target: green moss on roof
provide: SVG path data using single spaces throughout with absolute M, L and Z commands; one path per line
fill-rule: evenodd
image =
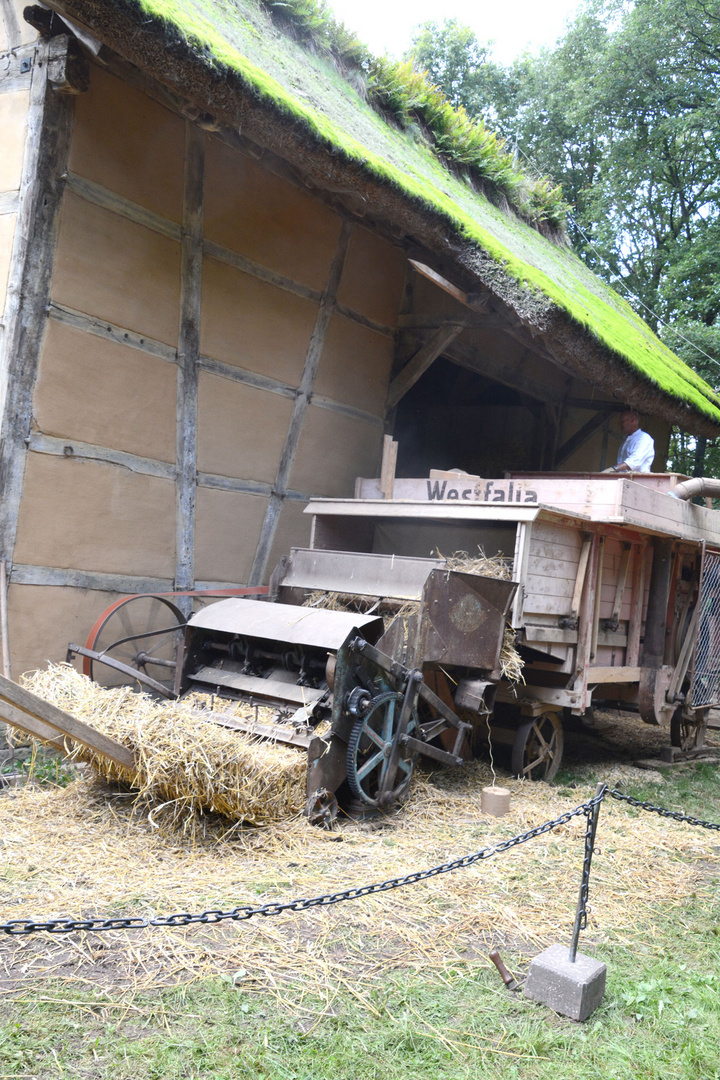
M 136 0 L 143 12 L 169 27 L 186 40 L 202 62 L 234 71 L 250 89 L 287 116 L 302 124 L 310 136 L 336 153 L 340 153 L 421 206 L 443 218 L 451 228 L 491 258 L 501 271 L 548 306 L 556 306 L 635 370 L 665 392 L 720 425 L 720 399 L 708 385 L 668 349 L 622 299 L 594 275 L 570 250 L 553 244 L 517 218 L 496 208 L 482 195 L 444 168 L 427 146 L 382 120 L 328 61 L 309 53 L 276 27 L 265 9 L 255 0 Z

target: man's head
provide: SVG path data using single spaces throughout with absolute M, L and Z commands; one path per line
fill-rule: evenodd
M 626 409 L 621 413 L 620 420 L 620 426 L 622 431 L 625 436 L 629 436 L 639 429 L 640 425 L 640 418 L 638 412 L 633 409 Z

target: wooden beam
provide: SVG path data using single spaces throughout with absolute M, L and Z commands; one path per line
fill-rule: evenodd
M 387 411 L 393 409 L 402 398 L 455 339 L 462 331 L 463 327 L 452 323 L 445 323 L 429 336 L 427 341 L 411 358 L 391 383 L 389 387 L 386 402 Z
M 248 584 L 253 585 L 258 584 L 264 579 L 283 501 L 287 492 L 289 478 L 297 450 L 303 425 L 310 402 L 322 351 L 335 307 L 336 296 L 346 259 L 353 225 L 345 221 L 341 227 L 336 250 L 322 297 L 314 329 L 307 350 L 304 366 L 275 480 L 263 523 Z
M 192 589 L 194 582 L 195 543 L 195 506 L 196 502 L 198 378 L 203 247 L 203 188 L 205 145 L 204 131 L 186 121 L 185 170 L 182 239 L 180 319 L 178 354 L 176 460 L 176 549 L 175 588 L 179 590 Z M 187 598 L 182 606 L 186 615 L 190 613 L 191 603 Z
M 490 309 L 490 297 L 488 293 L 472 293 L 461 290 L 442 275 L 426 264 L 411 258 L 409 261 L 411 266 L 420 274 L 432 282 L 464 306 L 476 311 L 486 311 Z
M 69 439 L 63 439 L 34 432 L 29 437 L 28 448 L 31 452 L 53 456 L 60 456 L 76 460 L 107 463 L 118 465 L 132 472 L 172 480 L 176 474 L 176 467 L 168 462 L 141 457 L 130 453 L 92 444 L 88 444 Z
M 0 675 L 0 717 L 15 726 L 19 726 L 42 739 L 61 739 L 66 736 L 107 758 L 126 769 L 134 771 L 136 767 L 136 758 L 131 750 L 8 679 Z
M 0 475 L 2 482 L 0 493 L 0 557 L 10 562 L 14 548 L 23 484 L 28 440 L 33 427 L 32 402 L 48 306 L 59 217 L 72 130 L 74 97 L 47 90 L 47 42 L 41 42 L 36 51 L 31 78 L 27 130 L 20 188 L 20 206 L 12 252 L 5 311 L 5 332 L 2 346 L 0 396 Z
M 96 182 L 69 172 L 66 178 L 67 189 L 83 200 L 113 213 L 173 240 L 180 241 L 183 233 L 183 227 L 157 213 L 131 201 Z
M 169 579 L 87 571 L 55 567 L 37 566 L 29 564 L 13 564 L 9 579 L 11 585 L 48 586 L 76 587 L 81 589 L 125 594 L 167 592 L 173 589 L 173 581 Z
M 555 464 L 556 468 L 569 458 L 595 434 L 604 424 L 607 416 L 606 411 L 601 411 L 592 417 L 572 436 L 558 448 L 555 458 Z

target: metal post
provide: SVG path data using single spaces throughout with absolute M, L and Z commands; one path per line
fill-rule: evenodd
M 590 870 L 600 808 L 607 786 L 604 782 L 599 782 L 596 787 L 592 808 L 587 815 L 587 823 L 583 869 L 575 920 L 569 954 L 570 963 L 575 963 L 580 930 L 587 926 L 587 916 L 586 909 L 589 892 L 589 882 Z

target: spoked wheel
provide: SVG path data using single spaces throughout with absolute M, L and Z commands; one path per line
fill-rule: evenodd
M 306 817 L 311 825 L 318 825 L 330 829 L 336 820 L 338 812 L 338 804 L 335 795 L 322 787 L 308 798 L 306 804 Z
M 363 716 L 355 723 L 349 740 L 347 754 L 347 776 L 350 787 L 354 794 L 367 805 L 375 807 L 382 805 L 389 805 L 401 799 L 409 788 L 417 755 L 409 753 L 401 746 L 392 791 L 384 792 L 384 784 L 392 752 L 394 737 L 397 731 L 404 699 L 402 694 L 388 690 L 371 699 Z M 408 722 L 406 734 L 411 734 L 417 726 L 417 716 L 413 710 Z
M 684 751 L 688 751 L 701 748 L 704 744 L 708 721 L 708 713 L 706 709 L 698 710 L 693 713 L 686 713 L 683 707 L 679 706 L 672 715 L 670 728 L 671 745 Z
M 186 620 L 179 608 L 164 596 L 148 595 L 129 596 L 113 604 L 98 619 L 89 634 L 86 647 L 137 670 L 170 687 L 173 685 L 179 645 L 184 635 Z M 107 687 L 126 685 L 132 681 L 131 677 L 102 663 L 101 659 L 85 657 L 83 661 L 83 672 L 99 684 Z
M 512 772 L 518 777 L 534 781 L 541 780 L 549 781 L 556 775 L 561 761 L 564 741 L 561 721 L 555 712 L 547 712 L 521 725 L 517 732 L 512 749 Z

